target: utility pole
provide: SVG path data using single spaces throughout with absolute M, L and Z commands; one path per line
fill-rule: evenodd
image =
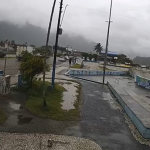
M 6 54 L 5 56 L 4 69 L 3 74 L 5 77 L 6 67 L 6 60 L 7 58 L 6 57 L 7 53 L 4 54 Z
M 46 93 L 45 84 L 45 79 L 46 65 L 46 53 L 47 55 L 46 51 L 48 50 L 48 46 L 50 33 L 52 21 L 55 7 L 56 1 L 57 0 L 54 0 L 52 8 L 52 10 L 49 23 L 47 35 L 46 44 L 46 49 L 44 51 L 44 61 L 43 76 L 43 106 L 47 106 L 46 101 L 46 95 L 45 97 Z
M 53 66 L 52 79 L 52 88 L 54 88 L 55 79 L 55 75 L 56 63 L 56 58 L 57 52 L 58 42 L 60 31 L 60 26 L 61 16 L 62 10 L 63 0 L 61 0 L 60 5 L 59 15 L 58 19 L 57 30 L 56 35 L 55 48 L 54 55 Z
M 112 23 L 111 19 L 112 7 L 112 0 L 111 0 L 110 9 L 109 19 L 108 24 L 108 28 L 107 35 L 106 44 L 105 57 L 103 69 L 103 85 L 105 82 L 105 73 L 106 69 L 107 57 L 108 49 L 109 39 L 110 25 L 111 21 Z
M 4 69 L 3 74 L 5 77 L 6 73 L 6 69 L 7 57 L 6 56 L 9 49 L 9 44 L 8 40 L 6 40 L 7 42 L 7 46 L 5 54 L 6 54 L 5 56 Z

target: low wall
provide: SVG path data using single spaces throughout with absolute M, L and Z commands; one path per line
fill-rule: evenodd
M 7 94 L 10 92 L 10 82 L 11 76 L 9 75 L 5 76 L 0 76 L 0 94 L 6 95 Z
M 150 89 L 150 79 L 145 78 L 138 75 L 136 75 L 135 79 L 137 84 L 140 86 L 141 86 L 147 89 Z
M 70 70 L 68 71 L 68 75 L 84 76 L 102 76 L 103 75 L 103 71 L 96 71 L 88 70 L 84 70 L 80 69 L 82 70 Z M 127 74 L 127 72 L 119 71 L 107 71 L 106 70 L 105 75 L 110 76 L 126 76 Z

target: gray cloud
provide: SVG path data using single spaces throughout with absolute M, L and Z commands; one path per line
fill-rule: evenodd
M 150 46 L 149 42 L 150 38 L 149 28 L 150 22 L 150 0 L 142 0 L 113 0 L 113 7 L 112 18 L 113 22 L 111 25 L 110 37 L 109 46 L 109 50 L 120 52 L 122 52 L 132 57 L 136 55 L 149 56 L 150 54 L 149 50 Z M 105 46 L 107 27 L 107 23 L 104 21 L 108 20 L 110 0 L 75 0 L 64 0 L 64 6 L 67 4 L 71 5 L 67 9 L 63 24 L 63 30 L 64 34 L 70 37 L 74 37 L 74 35 L 80 36 L 95 42 L 100 42 Z M 41 27 L 47 29 L 49 19 L 49 15 L 51 11 L 52 1 L 46 0 L 43 1 L 39 0 L 28 0 L 24 1 L 16 0 L 0 0 L 0 20 L 6 20 L 12 22 L 16 24 L 23 24 L 27 22 Z M 59 7 L 59 1 L 57 1 L 52 28 L 54 32 L 56 29 L 57 19 Z M 82 47 L 86 46 L 77 39 L 73 42 L 74 47 L 80 43 L 82 49 L 87 49 Z M 62 36 L 60 39 L 60 43 L 65 43 Z M 91 9 L 85 9 L 89 7 Z

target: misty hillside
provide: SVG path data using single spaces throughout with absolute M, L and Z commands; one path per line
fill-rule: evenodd
M 146 66 L 150 66 L 150 57 L 137 57 L 133 59 L 133 61 L 135 64 L 146 65 Z
M 0 24 L 0 40 L 6 40 L 4 39 L 14 40 L 18 44 L 23 44 L 27 41 L 29 45 L 34 44 L 32 45 L 40 46 L 45 45 L 46 37 L 46 30 L 36 26 L 32 25 L 28 23 L 22 26 L 12 24 L 12 23 L 1 21 Z M 59 41 L 59 46 L 67 47 L 68 44 L 71 47 L 80 51 L 84 51 L 89 52 L 93 51 L 93 50 L 95 43 L 90 41 L 89 41 L 83 37 L 78 35 L 74 35 L 70 36 L 66 34 L 64 34 L 60 36 Z M 54 45 L 55 37 L 55 33 L 53 32 L 50 37 L 50 45 Z

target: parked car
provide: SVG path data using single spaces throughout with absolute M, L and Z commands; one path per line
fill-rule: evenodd
M 0 51 L 0 58 L 3 58 L 7 55 L 6 54 Z
M 21 61 L 23 58 L 24 53 L 25 55 L 25 51 L 21 51 L 23 52 L 19 55 L 16 55 L 16 59 L 18 59 L 18 61 Z

